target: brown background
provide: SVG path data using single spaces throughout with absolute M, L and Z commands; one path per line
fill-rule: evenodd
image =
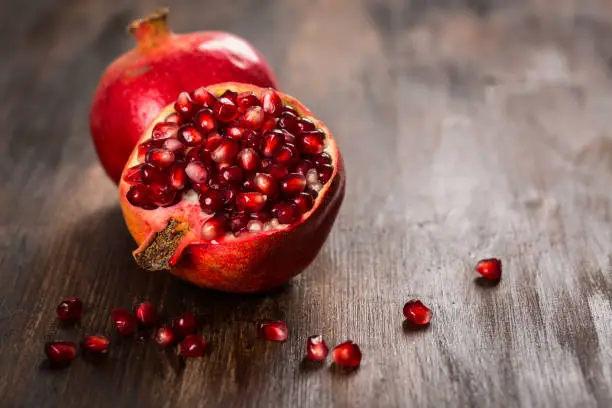
M 0 394 L 3 407 L 194 407 L 201 406 L 246 407 L 334 406 L 339 407 L 612 407 L 612 279 L 610 275 L 612 222 L 612 3 L 608 0 L 322 0 L 168 1 L 174 30 L 223 29 L 246 36 L 270 59 L 286 92 L 299 96 L 336 133 L 349 171 L 347 197 L 330 239 L 312 266 L 283 291 L 263 296 L 238 296 L 202 291 L 166 275 L 140 272 L 129 255 L 134 245 L 124 226 L 114 189 L 96 160 L 86 125 L 90 98 L 106 63 L 134 45 L 124 26 L 162 3 L 153 1 L 81 0 L 6 0 L 0 3 L 0 228 Z M 200 316 L 211 353 L 181 368 L 176 360 L 137 338 L 117 340 L 106 363 L 96 364 L 79 359 L 64 371 L 48 371 L 43 362 L 42 344 L 49 338 L 78 339 L 87 332 L 114 335 L 107 313 L 113 307 L 128 307 L 148 297 L 168 315 L 191 309 Z M 365 355 L 360 370 L 349 374 L 302 364 L 305 337 L 320 332 L 332 345 L 349 337 L 360 344 Z M 403 325 L 401 305 L 416 295 L 434 309 L 434 321 L 427 330 L 413 331 Z M 58 327 L 54 317 L 55 303 L 69 294 L 81 297 L 88 307 L 80 327 Z M 471 269 L 476 259 L 497 255 L 505 261 L 505 278 L 497 287 L 482 286 Z M 284 345 L 257 340 L 255 322 L 261 318 L 285 319 L 292 333 Z

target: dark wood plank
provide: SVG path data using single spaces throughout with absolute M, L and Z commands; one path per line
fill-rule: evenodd
M 346 200 L 329 242 L 310 268 L 285 288 L 267 295 L 241 296 L 204 291 L 163 274 L 140 272 L 129 255 L 134 245 L 124 226 L 113 185 L 103 175 L 88 136 L 88 104 L 104 65 L 133 44 L 123 30 L 130 20 L 156 7 L 154 2 L 40 0 L 36 2 L 1 2 L 0 124 L 4 134 L 0 141 L 0 397 L 6 407 L 337 406 L 612 407 L 612 279 L 611 275 L 612 93 L 612 4 L 605 0 L 582 2 L 554 0 L 389 0 L 170 2 L 175 30 L 224 29 L 248 37 L 274 64 L 284 90 L 299 97 L 335 132 L 345 156 L 349 180 Z M 50 372 L 43 363 L 42 343 L 61 337 L 76 340 L 86 333 L 113 333 L 107 312 L 114 307 L 128 307 L 148 297 L 168 316 L 190 309 L 198 314 L 211 350 L 205 358 L 182 365 L 144 339 L 117 339 L 104 365 L 78 360 L 67 370 Z M 321 332 L 331 345 L 351 337 L 360 344 L 365 355 L 361 369 L 349 374 L 302 364 L 305 337 Z M 402 324 L 401 305 L 414 296 L 432 306 L 436 319 L 428 329 L 416 332 Z M 86 315 L 79 327 L 60 327 L 54 319 L 54 305 L 66 295 L 77 295 L 87 303 Z M 482 286 L 471 270 L 477 259 L 492 256 L 504 258 L 506 275 L 497 287 Z M 256 322 L 263 318 L 284 319 L 291 330 L 291 340 L 281 345 L 262 342 L 256 337 Z

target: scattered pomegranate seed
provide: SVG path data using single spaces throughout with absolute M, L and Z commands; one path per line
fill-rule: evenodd
M 199 357 L 203 356 L 205 349 L 206 345 L 205 341 L 201 336 L 194 334 L 190 334 L 183 339 L 180 344 L 180 351 L 182 356 L 186 358 L 190 358 Z
M 56 310 L 57 315 L 60 319 L 65 320 L 75 320 L 80 318 L 82 313 L 83 307 L 81 300 L 75 297 L 70 297 L 63 300 L 57 305 Z
M 177 337 L 175 333 L 171 328 L 165 327 L 161 327 L 156 331 L 154 339 L 160 347 L 165 348 L 169 347 L 175 344 Z
M 186 336 L 195 333 L 197 326 L 195 315 L 192 313 L 187 312 L 178 317 L 173 320 L 173 326 L 177 334 L 181 336 Z
M 142 326 L 147 327 L 154 326 L 157 322 L 157 313 L 155 307 L 151 301 L 145 301 L 139 305 L 136 311 L 136 316 L 139 322 Z
M 432 313 L 430 309 L 423 304 L 420 300 L 413 299 L 409 301 L 404 305 L 403 309 L 403 313 L 406 318 L 411 322 L 417 325 L 425 325 L 430 323 L 432 317 Z
M 334 363 L 340 366 L 349 367 L 359 367 L 362 357 L 362 353 L 358 345 L 353 342 L 349 340 L 336 346 L 332 351 L 332 359 Z
M 275 341 L 285 341 L 288 337 L 288 330 L 285 323 L 281 321 L 270 321 L 266 320 L 261 323 L 260 328 L 262 332 L 263 336 L 266 340 Z
M 323 361 L 328 356 L 329 350 L 321 335 L 315 335 L 308 338 L 306 347 L 307 351 L 307 356 L 310 360 L 317 361 Z
M 45 353 L 50 361 L 57 363 L 64 363 L 68 362 L 72 360 L 76 357 L 77 347 L 75 343 L 71 342 L 59 341 L 54 342 L 50 342 L 45 345 Z
M 490 258 L 481 260 L 476 264 L 475 271 L 482 275 L 483 278 L 490 280 L 497 280 L 501 279 L 502 271 L 502 261 L 497 258 Z
M 136 330 L 137 326 L 137 320 L 134 315 L 124 308 L 121 308 L 111 311 L 111 318 L 115 327 L 117 332 L 122 335 L 128 335 L 132 333 Z
M 105 336 L 99 335 L 91 335 L 85 337 L 82 344 L 82 348 L 88 352 L 101 353 L 105 353 L 109 350 L 110 342 Z

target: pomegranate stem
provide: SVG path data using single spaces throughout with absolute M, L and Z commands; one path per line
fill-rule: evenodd
M 147 240 L 136 250 L 133 253 L 136 263 L 143 269 L 152 271 L 163 270 L 167 270 L 174 266 L 182 253 L 192 240 L 192 237 L 188 236 L 188 226 L 174 219 L 170 219 L 164 229 L 160 232 L 152 233 L 151 238 Z
M 161 8 L 143 18 L 135 20 L 129 25 L 128 30 L 137 40 L 138 46 L 141 50 L 147 50 L 153 48 L 170 36 L 171 32 L 167 24 L 167 18 L 170 10 L 166 8 Z

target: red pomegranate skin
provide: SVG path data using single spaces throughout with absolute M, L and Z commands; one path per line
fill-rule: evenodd
M 139 46 L 124 54 L 110 64 L 104 73 L 94 95 L 90 115 L 90 130 L 98 156 L 106 172 L 114 182 L 118 183 L 125 163 L 140 137 L 151 121 L 170 103 L 175 101 L 180 92 L 217 83 L 230 81 L 254 84 L 263 87 L 278 87 L 275 75 L 260 53 L 247 41 L 230 33 L 214 31 L 205 31 L 183 34 L 173 34 L 166 24 L 167 11 L 163 11 L 132 24 L 130 30 L 137 40 Z

